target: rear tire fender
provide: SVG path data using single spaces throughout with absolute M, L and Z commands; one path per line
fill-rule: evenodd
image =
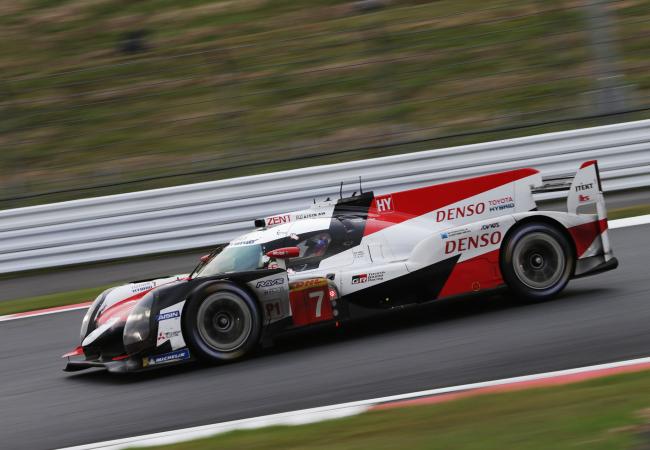
M 560 225 L 543 220 L 526 220 L 513 227 L 506 235 L 502 244 L 500 254 L 500 268 L 504 280 L 514 294 L 527 300 L 542 301 L 553 297 L 560 293 L 574 274 L 576 258 L 572 240 L 564 228 Z M 534 267 L 539 256 L 539 268 Z

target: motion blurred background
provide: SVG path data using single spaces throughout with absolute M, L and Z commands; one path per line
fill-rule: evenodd
M 0 209 L 225 178 L 298 167 L 650 117 L 650 0 L 545 0 L 515 1 L 441 0 L 436 1 L 236 0 L 18 0 L 0 2 Z

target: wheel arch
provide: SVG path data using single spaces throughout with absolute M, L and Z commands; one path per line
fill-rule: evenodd
M 205 292 L 209 288 L 213 286 L 228 285 L 233 285 L 240 289 L 244 290 L 255 302 L 261 311 L 261 304 L 259 299 L 253 290 L 244 282 L 234 277 L 225 278 L 205 281 L 197 286 L 188 294 L 187 299 L 188 300 L 196 295 L 199 295 L 202 291 Z M 188 302 L 184 305 L 183 312 L 187 308 Z
M 535 214 L 516 217 L 517 222 L 509 229 L 502 241 L 499 254 L 499 267 L 506 284 L 517 297 L 530 301 L 542 301 L 554 297 L 563 291 L 569 281 L 574 277 L 576 265 L 576 252 L 575 243 L 569 232 L 559 219 L 542 215 Z M 554 277 L 557 272 L 553 273 L 553 279 L 546 280 L 551 284 L 533 286 L 529 284 L 515 273 L 514 245 L 530 233 L 544 228 L 551 239 L 556 241 L 564 250 L 566 262 L 558 277 Z M 563 242 L 557 242 L 560 238 Z
M 564 235 L 570 244 L 573 258 L 577 262 L 577 250 L 575 241 L 573 237 L 566 227 L 559 221 L 546 215 L 537 214 L 535 215 L 529 215 L 522 217 L 515 216 L 516 223 L 508 229 L 503 239 L 499 250 L 500 260 L 500 265 L 503 257 L 503 250 L 506 246 L 510 238 L 515 231 L 521 227 L 531 223 L 543 223 L 551 226 Z M 573 271 L 575 273 L 575 265 Z
M 250 353 L 258 343 L 265 327 L 263 317 L 263 313 L 260 301 L 251 288 L 242 280 L 228 277 L 218 279 L 208 280 L 198 285 L 188 294 L 183 310 L 181 318 L 181 329 L 187 345 L 191 349 L 198 355 L 199 359 L 210 362 L 215 362 L 214 356 L 207 357 L 205 353 L 205 343 L 200 343 L 196 341 L 196 328 L 192 324 L 193 319 L 192 308 L 197 308 L 201 301 L 222 289 L 219 288 L 229 286 L 234 287 L 250 298 L 255 307 L 252 313 L 255 318 L 253 322 L 257 321 L 259 325 L 255 334 L 256 337 L 251 341 L 251 345 L 246 344 L 247 349 L 241 350 L 242 349 L 235 350 L 233 359 L 238 359 Z M 219 362 L 224 362 L 232 359 L 223 357 Z

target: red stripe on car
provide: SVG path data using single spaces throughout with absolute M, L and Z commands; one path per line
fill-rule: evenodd
M 538 173 L 536 169 L 519 169 L 506 172 L 478 177 L 398 192 L 387 195 L 375 197 L 370 207 L 364 235 L 369 235 L 388 227 L 439 209 L 498 187 Z
M 568 228 L 569 233 L 571 234 L 575 244 L 577 257 L 580 258 L 592 244 L 599 235 L 608 228 L 607 219 L 602 219 L 600 220 L 587 223 Z
M 439 297 L 444 297 L 464 293 L 494 288 L 503 284 L 503 281 L 499 267 L 499 257 L 500 251 L 497 249 L 466 260 L 456 264 L 441 291 Z

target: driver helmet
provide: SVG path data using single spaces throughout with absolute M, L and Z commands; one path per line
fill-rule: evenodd
M 329 236 L 326 234 L 322 234 L 317 236 L 314 242 L 313 249 L 313 254 L 319 256 L 321 256 L 325 251 L 326 250 L 329 243 Z

